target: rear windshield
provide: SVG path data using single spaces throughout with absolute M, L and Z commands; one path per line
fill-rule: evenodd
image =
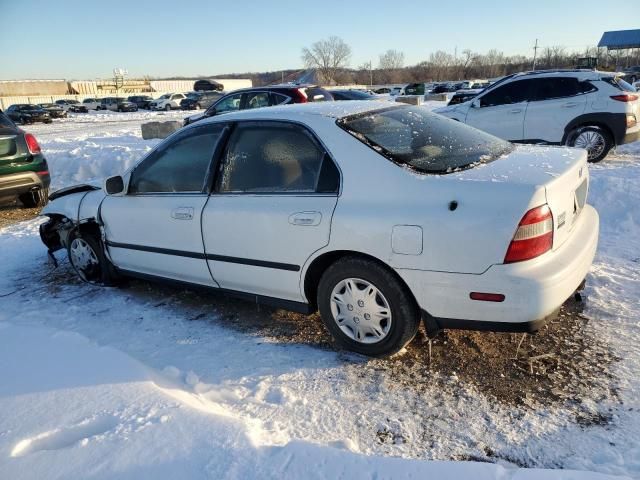
M 450 119 L 432 113 L 422 107 L 392 107 L 343 118 L 337 124 L 361 141 L 389 159 L 423 173 L 444 174 L 492 161 L 500 156 L 509 152 L 514 148 L 512 144 L 488 134 Z
M 636 88 L 622 79 L 623 78 L 617 77 L 608 76 L 602 78 L 603 81 L 623 91 L 631 92 L 635 92 Z
M 15 126 L 13 122 L 1 111 L 0 112 L 0 128 L 15 128 Z

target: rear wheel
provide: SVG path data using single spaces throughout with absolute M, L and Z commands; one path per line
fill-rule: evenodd
M 116 279 L 115 269 L 106 257 L 103 248 L 102 243 L 96 235 L 89 233 L 84 233 L 76 231 L 71 234 L 67 249 L 69 260 L 73 268 L 82 281 L 93 284 L 112 285 Z
M 21 203 L 26 207 L 31 208 L 44 207 L 48 202 L 49 188 L 37 190 L 23 194 L 18 197 Z
M 611 135 L 603 129 L 597 126 L 584 126 L 578 128 L 571 132 L 567 139 L 566 145 L 574 147 L 586 149 L 588 153 L 588 162 L 598 162 L 605 158 L 613 146 L 613 141 Z
M 347 257 L 331 265 L 322 276 L 318 288 L 318 305 L 324 324 L 337 342 L 346 349 L 369 356 L 380 357 L 396 353 L 412 340 L 418 329 L 420 318 L 420 311 L 409 291 L 390 270 L 372 261 L 356 257 Z

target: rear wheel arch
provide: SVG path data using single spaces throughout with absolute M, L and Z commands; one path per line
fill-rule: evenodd
M 386 269 L 394 276 L 407 292 L 417 307 L 419 307 L 417 300 L 409 287 L 402 277 L 390 266 L 386 263 L 378 258 L 371 255 L 360 252 L 348 250 L 335 250 L 324 253 L 313 259 L 305 271 L 303 284 L 305 297 L 314 311 L 318 308 L 317 301 L 318 286 L 321 278 L 325 271 L 332 265 L 338 261 L 345 258 L 358 258 L 370 261 Z

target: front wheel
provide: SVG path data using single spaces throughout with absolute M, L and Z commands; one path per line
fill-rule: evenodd
M 90 233 L 84 233 L 76 231 L 71 234 L 67 250 L 70 263 L 77 274 L 82 281 L 92 284 L 112 285 L 116 279 L 115 271 L 113 266 L 106 257 L 100 240 L 94 235 Z
M 165 109 L 167 112 L 171 110 L 171 106 L 172 105 L 168 104 L 166 106 L 165 104 Z
M 567 139 L 566 145 L 587 150 L 588 156 L 588 161 L 594 163 L 601 161 L 605 158 L 613 146 L 613 141 L 610 134 L 598 126 L 584 126 L 578 128 L 571 132 Z
M 420 312 L 412 295 L 392 271 L 372 261 L 356 257 L 347 257 L 331 265 L 322 276 L 318 288 L 318 304 L 323 322 L 338 344 L 347 349 L 368 356 L 379 357 L 391 355 L 399 351 L 414 338 L 419 326 Z

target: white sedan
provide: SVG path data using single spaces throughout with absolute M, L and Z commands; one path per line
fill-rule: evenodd
M 286 106 L 249 110 L 204 120 L 175 132 L 121 176 L 107 178 L 104 187 L 78 186 L 53 193 L 43 213 L 50 219 L 41 226 L 41 237 L 51 253 L 64 247 L 77 274 L 87 282 L 110 283 L 123 275 L 193 284 L 303 313 L 319 309 L 325 325 L 341 346 L 367 355 L 380 356 L 396 353 L 414 337 L 422 318 L 430 335 L 445 327 L 499 331 L 536 331 L 581 286 L 590 268 L 597 245 L 599 223 L 596 211 L 586 203 L 589 180 L 586 151 L 561 147 L 517 146 L 419 107 L 358 101 Z

